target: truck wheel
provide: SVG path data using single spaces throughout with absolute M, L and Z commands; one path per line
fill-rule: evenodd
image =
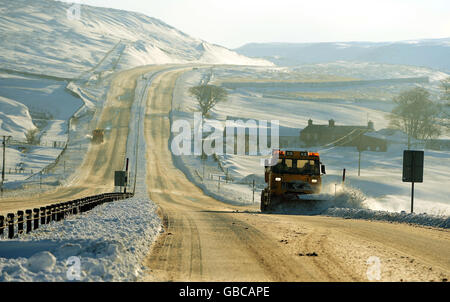
M 261 199 L 260 208 L 261 212 L 266 212 L 268 210 L 268 206 L 266 204 L 265 191 L 264 189 L 261 195 Z

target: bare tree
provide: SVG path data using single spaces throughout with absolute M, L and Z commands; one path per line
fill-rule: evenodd
M 398 96 L 394 98 L 394 103 L 397 105 L 389 116 L 391 127 L 402 130 L 408 135 L 408 150 L 410 147 L 410 138 L 426 140 L 440 135 L 440 129 L 438 121 L 439 111 L 440 113 L 439 106 L 430 100 L 430 93 L 424 88 L 417 87 L 403 92 Z
M 216 86 L 208 84 L 202 84 L 197 86 L 191 87 L 189 90 L 190 94 L 196 98 L 198 106 L 202 114 L 202 122 L 201 126 L 203 129 L 204 117 L 208 116 L 211 109 L 218 103 L 226 100 L 228 94 L 226 90 L 221 87 Z M 201 157 L 204 161 L 207 157 L 203 150 L 204 140 L 202 138 L 202 155 Z M 209 77 L 204 83 L 209 82 Z
M 38 135 L 39 133 L 39 131 L 36 127 L 35 129 L 31 129 L 26 132 L 25 135 L 27 143 L 31 145 L 39 144 L 40 143 Z
M 216 86 L 207 84 L 208 85 L 200 85 L 189 88 L 189 93 L 197 99 L 198 106 L 203 115 L 203 116 L 207 117 L 211 109 L 218 103 L 222 101 L 226 100 L 228 94 L 226 90 L 221 87 Z

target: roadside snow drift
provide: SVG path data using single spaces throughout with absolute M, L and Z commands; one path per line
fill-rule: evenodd
M 80 261 L 81 275 L 80 281 L 136 281 L 143 272 L 142 260 L 148 252 L 148 248 L 160 231 L 160 222 L 155 213 L 155 205 L 149 201 L 144 192 L 130 199 L 102 205 L 83 215 L 74 216 L 61 222 L 56 222 L 42 227 L 37 231 L 24 236 L 20 239 L 0 241 L 0 281 L 69 281 L 67 274 L 72 264 L 68 261 L 70 257 L 78 257 Z

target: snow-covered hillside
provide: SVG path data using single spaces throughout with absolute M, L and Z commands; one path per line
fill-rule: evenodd
M 5 134 L 10 135 L 24 139 L 26 131 L 35 129 L 34 125 L 27 107 L 20 103 L 10 99 L 5 98 L 0 96 L 0 131 L 4 136 Z
M 196 62 L 218 64 L 262 65 L 272 65 L 267 60 L 251 59 L 222 47 L 191 37 L 159 20 L 139 13 L 81 5 L 78 19 L 76 14 L 68 15 L 68 10 L 74 4 L 50 0 L 0 0 L 0 34 L 2 42 L 0 46 L 0 67 L 10 69 L 62 77 L 75 78 L 84 72 L 101 67 L 109 67 L 106 69 L 121 69 L 134 67 L 139 65 Z

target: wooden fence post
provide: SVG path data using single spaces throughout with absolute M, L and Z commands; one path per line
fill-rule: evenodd
M 33 209 L 34 215 L 34 230 L 38 229 L 39 227 L 39 216 L 40 210 L 39 208 L 35 208 Z
M 10 214 L 7 214 L 8 233 L 8 237 L 9 239 L 13 239 L 14 235 L 14 214 L 12 213 L 8 213 Z
M 56 205 L 52 205 L 51 207 L 52 219 L 50 220 L 55 221 L 56 221 L 56 216 L 57 212 L 56 214 L 57 209 Z
M 41 220 L 40 224 L 42 225 L 46 224 L 46 208 L 44 207 L 40 207 L 40 216 Z
M 60 221 L 61 220 L 62 212 L 62 205 L 63 204 L 59 203 L 55 205 L 56 213 L 56 221 Z
M 52 208 L 53 207 L 49 206 L 44 207 L 46 208 L 46 224 L 49 224 L 51 222 L 52 214 Z
M 17 211 L 18 227 L 18 233 L 19 235 L 23 233 L 24 223 L 24 212 L 22 211 Z
M 32 211 L 31 209 L 27 209 L 25 212 L 26 214 L 26 233 L 30 233 L 32 229 Z
M 4 233 L 4 231 L 5 221 L 4 216 L 0 216 L 0 235 L 1 237 Z
M 68 213 L 69 209 L 68 202 L 64 202 L 63 205 L 62 219 L 64 219 L 70 214 Z
M 75 216 L 76 215 L 78 214 L 78 205 L 79 201 L 77 200 L 76 199 L 73 203 L 73 207 L 72 212 Z

